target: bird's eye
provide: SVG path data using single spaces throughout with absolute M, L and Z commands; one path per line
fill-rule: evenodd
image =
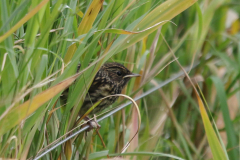
M 122 75 L 122 72 L 121 71 L 117 71 L 117 75 L 120 76 Z

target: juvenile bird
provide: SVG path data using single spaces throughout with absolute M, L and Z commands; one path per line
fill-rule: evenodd
M 79 115 L 80 117 L 86 113 L 93 105 L 95 103 L 101 99 L 107 96 L 116 94 L 120 94 L 122 90 L 126 85 L 129 80 L 133 77 L 141 76 L 139 74 L 135 74 L 130 72 L 127 68 L 120 64 L 115 62 L 111 62 L 113 63 L 105 63 L 100 69 L 97 73 L 89 89 L 82 106 L 80 110 Z M 91 111 L 89 115 L 97 114 L 114 103 L 117 99 L 118 98 L 117 96 L 113 96 L 105 99 L 95 108 Z M 68 95 L 68 89 L 63 92 L 63 96 L 61 98 L 65 103 Z

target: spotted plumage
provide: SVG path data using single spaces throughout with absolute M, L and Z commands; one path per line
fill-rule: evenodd
M 123 88 L 124 88 L 129 80 L 133 77 L 139 76 L 139 74 L 134 74 L 130 72 L 127 68 L 122 65 L 118 63 L 112 62 L 114 63 L 105 63 L 100 69 L 97 73 L 91 85 L 85 98 L 79 114 L 81 116 L 85 113 L 86 113 L 89 108 L 95 103 L 101 99 L 107 96 L 121 93 Z M 118 97 L 114 96 L 113 97 L 109 97 L 105 99 L 92 111 L 91 111 L 89 115 L 97 114 L 114 103 L 117 99 Z M 66 89 L 63 93 L 61 97 L 61 103 L 66 104 L 68 95 L 69 89 Z M 77 69 L 77 73 L 78 72 L 80 68 L 80 64 Z
M 109 95 L 120 94 L 122 90 L 130 79 L 132 77 L 139 76 L 138 74 L 134 74 L 130 72 L 127 68 L 120 64 L 115 62 L 113 63 L 105 63 L 100 69 L 97 73 L 90 87 L 86 96 L 83 104 L 80 111 L 80 116 L 84 114 L 92 105 L 102 98 L 103 98 Z M 116 101 L 118 97 L 113 96 L 115 97 L 110 97 L 103 100 L 90 114 L 91 115 L 98 113 L 105 109 L 107 107 L 111 105 Z
M 85 98 L 79 114 L 81 116 L 85 113 L 86 113 L 89 108 L 100 99 L 110 95 L 119 94 L 120 94 L 122 90 L 126 85 L 129 80 L 133 77 L 139 76 L 138 74 L 134 74 L 130 72 L 127 68 L 122 65 L 118 63 L 112 62 L 114 63 L 105 63 L 100 69 L 97 73 L 88 91 L 88 93 Z M 97 114 L 106 108 L 111 105 L 116 101 L 118 97 L 114 96 L 115 97 L 110 97 L 103 100 L 89 115 Z M 63 92 L 62 98 L 61 96 L 61 101 L 66 102 L 66 101 L 68 94 L 68 89 Z M 79 71 L 80 65 L 77 70 L 78 71 Z

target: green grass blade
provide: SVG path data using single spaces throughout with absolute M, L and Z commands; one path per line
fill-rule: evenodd
M 227 135 L 228 143 L 227 148 L 232 149 L 230 148 L 234 148 L 239 145 L 238 144 L 236 136 L 233 125 L 232 121 L 230 117 L 229 108 L 228 109 L 227 99 L 224 87 L 224 85 L 221 80 L 217 77 L 216 76 L 212 76 L 211 79 L 215 85 L 217 92 L 217 94 L 219 102 L 223 116 L 224 121 Z M 229 154 L 230 159 L 237 159 L 239 156 L 239 152 L 235 149 L 233 149 L 228 152 Z
M 206 111 L 201 99 L 198 95 L 198 93 L 196 93 L 197 98 L 200 110 L 201 115 L 207 137 L 208 141 L 209 144 L 213 155 L 213 158 L 216 160 L 226 160 L 228 159 L 224 152 L 222 147 L 214 130 L 212 126 Z

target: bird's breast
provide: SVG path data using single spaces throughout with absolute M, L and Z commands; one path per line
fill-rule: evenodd
M 111 82 L 109 84 L 107 81 L 103 81 L 106 83 L 97 83 L 100 81 L 95 81 L 95 84 L 93 83 L 90 88 L 87 95 L 86 96 L 83 105 L 81 109 L 82 110 L 81 115 L 87 111 L 93 104 L 100 100 L 100 99 L 104 98 L 100 103 L 91 113 L 90 115 L 93 114 L 95 114 L 103 110 L 111 105 L 117 100 L 118 96 L 113 96 L 106 98 L 103 97 L 106 97 L 110 95 L 119 94 L 120 94 L 122 90 L 122 87 L 120 87 L 116 84 Z

